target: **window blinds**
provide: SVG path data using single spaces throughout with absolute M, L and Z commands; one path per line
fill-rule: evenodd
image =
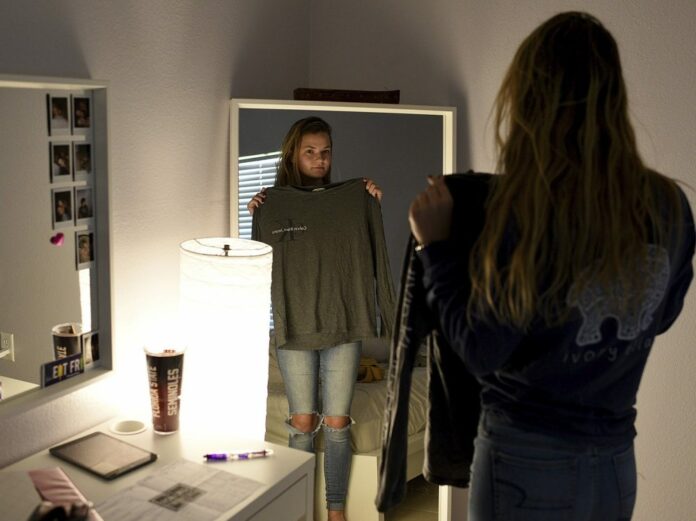
M 239 238 L 251 239 L 252 217 L 247 208 L 248 201 L 264 187 L 270 187 L 274 184 L 277 168 L 277 164 L 280 158 L 281 151 L 263 154 L 240 157 L 238 161 L 238 170 L 239 174 L 238 183 L 238 197 L 237 206 L 239 229 Z M 273 330 L 272 308 L 269 312 L 269 328 Z
M 251 239 L 251 234 L 252 216 L 248 213 L 247 205 L 251 198 L 255 195 L 264 187 L 269 187 L 273 186 L 275 179 L 277 166 L 280 156 L 280 151 L 264 154 L 241 157 L 239 159 L 238 167 L 239 175 L 238 208 L 239 238 Z

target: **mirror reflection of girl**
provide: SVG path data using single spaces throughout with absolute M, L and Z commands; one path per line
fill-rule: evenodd
M 350 411 L 361 351 L 360 341 L 319 349 L 303 350 L 277 349 L 277 356 L 289 403 L 290 416 L 289 425 L 290 432 L 289 443 L 291 447 L 314 452 L 314 439 L 321 424 L 324 432 L 326 497 L 329 521 L 345 521 L 345 502 L 352 455 L 349 429 L 351 424 Z M 308 117 L 294 123 L 284 138 L 274 186 L 318 186 L 330 183 L 332 144 L 331 127 L 323 120 L 317 117 Z M 266 196 L 264 189 L 252 198 L 247 206 L 250 213 L 264 203 Z M 372 180 L 364 179 L 366 190 L 380 202 L 382 197 L 382 191 Z M 316 402 L 319 388 L 319 370 L 326 379 L 321 387 L 323 409 L 328 415 L 319 415 Z
M 646 167 L 641 160 L 629 119 L 625 86 L 616 41 L 597 19 L 583 12 L 557 14 L 533 31 L 519 47 L 497 96 L 496 113 L 500 177 L 495 175 L 487 205 L 485 224 L 466 268 L 451 255 L 450 226 L 463 226 L 467 223 L 451 223 L 452 197 L 443 178 L 430 178 L 429 187 L 412 202 L 409 213 L 411 228 L 420 247 L 428 304 L 439 318 L 442 334 L 482 385 L 482 409 L 471 472 L 469 521 L 546 519 L 630 520 L 636 499 L 635 402 L 640 381 L 654 338 L 668 329 L 680 313 L 693 275 L 694 225 L 688 201 L 676 182 Z
M 332 146 L 331 129 L 329 125 L 319 118 L 310 117 L 296 122 L 291 128 L 283 142 L 280 161 L 276 178 L 275 186 L 297 185 L 302 186 L 329 184 L 332 154 Z M 383 193 L 377 184 L 370 179 L 364 178 L 366 190 L 381 203 Z M 247 205 L 248 211 L 252 214 L 256 208 L 264 203 L 266 196 L 264 188 L 252 198 Z

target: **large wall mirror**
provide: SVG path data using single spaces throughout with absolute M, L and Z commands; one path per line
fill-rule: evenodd
M 292 123 L 307 116 L 320 116 L 332 126 L 333 135 L 332 182 L 359 177 L 370 177 L 383 189 L 382 214 L 394 286 L 398 290 L 401 267 L 409 234 L 407 217 L 408 207 L 414 196 L 426 187 L 426 176 L 454 172 L 456 163 L 455 142 L 456 109 L 449 107 L 435 107 L 376 104 L 238 99 L 231 101 L 230 158 L 231 182 L 231 234 L 235 236 L 250 225 L 246 204 L 255 191 L 239 184 L 239 172 L 253 169 L 266 178 L 265 185 L 272 186 L 276 159 L 282 140 Z M 353 461 L 347 508 L 347 516 L 365 520 L 379 520 L 384 518 L 372 511 L 376 492 L 377 450 L 381 429 L 377 426 L 366 453 L 356 455 Z M 450 520 L 451 489 L 441 486 L 439 496 L 439 521 Z M 409 477 L 419 474 L 423 455 L 409 452 Z M 314 515 L 323 520 L 326 513 L 318 499 Z M 281 442 L 282 430 L 276 438 L 271 437 L 267 422 L 268 441 Z M 367 505 L 357 516 L 354 509 L 356 504 Z M 422 440 L 414 436 L 413 445 L 423 447 Z M 324 493 L 320 483 L 316 491 L 318 496 Z M 272 391 L 269 395 L 269 416 L 272 405 Z M 383 357 L 388 356 L 388 346 L 384 345 Z M 366 388 L 365 395 L 374 392 Z
M 107 120 L 107 84 L 98 81 L 55 78 L 0 76 L 0 192 L 2 196 L 0 216 L 0 330 L 2 334 L 0 368 L 3 398 L 0 402 L 0 416 L 15 405 L 26 410 L 38 401 L 68 392 L 76 385 L 84 385 L 112 369 L 111 342 L 111 314 Z M 77 348 L 83 353 L 82 372 L 74 362 L 63 367 L 50 367 L 50 363 L 61 360 Z M 73 373 L 77 375 L 64 379 L 59 378 Z M 5 348 L 13 348 L 13 356 Z

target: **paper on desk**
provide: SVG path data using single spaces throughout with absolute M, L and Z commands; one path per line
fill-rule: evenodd
M 264 484 L 213 467 L 185 460 L 182 460 L 168 465 L 129 488 L 124 490 L 96 505 L 96 509 L 106 521 L 140 521 L 144 519 L 151 521 L 203 521 L 214 520 L 234 507 L 260 488 Z

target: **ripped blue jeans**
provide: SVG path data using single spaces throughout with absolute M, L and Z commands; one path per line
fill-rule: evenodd
M 361 352 L 361 342 L 354 342 L 317 350 L 297 350 L 277 349 L 277 357 L 289 403 L 289 418 L 287 422 L 289 431 L 289 446 L 309 452 L 314 452 L 314 442 L 319 429 L 322 428 L 324 437 L 324 471 L 326 486 L 327 510 L 344 510 L 352 455 L 350 431 L 351 418 L 347 426 L 340 429 L 329 427 L 323 419 L 327 417 L 349 417 Z M 320 420 L 312 432 L 303 432 L 291 425 L 290 418 L 297 414 L 316 414 Z

